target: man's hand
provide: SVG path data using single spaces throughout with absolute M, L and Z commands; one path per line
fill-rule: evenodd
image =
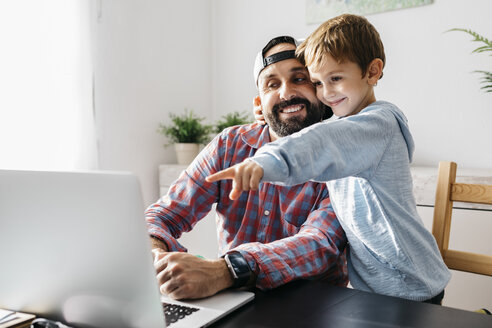
M 207 177 L 205 181 L 212 182 L 224 179 L 233 179 L 233 187 L 229 195 L 230 199 L 234 200 L 238 199 L 242 191 L 255 190 L 259 189 L 259 184 L 264 172 L 263 171 L 262 167 L 253 161 L 247 161 L 242 162 L 224 170 L 218 172 Z
M 256 96 L 253 101 L 253 107 L 254 105 L 253 111 L 254 117 L 257 122 L 263 125 L 267 123 L 266 122 L 262 111 L 261 101 L 259 96 Z
M 211 260 L 203 259 L 187 253 L 177 252 L 165 252 L 160 249 L 153 249 L 154 257 L 154 265 L 157 272 L 157 278 L 160 288 L 161 293 L 175 299 L 192 299 L 201 298 L 213 295 L 222 290 L 232 286 L 233 280 L 224 259 Z

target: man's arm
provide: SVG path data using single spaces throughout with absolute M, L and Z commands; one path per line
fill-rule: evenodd
M 196 256 L 181 252 L 169 252 L 167 244 L 158 238 L 151 236 L 150 238 L 151 246 L 159 287 L 161 293 L 175 299 L 191 299 L 207 297 L 232 286 L 233 280 L 224 259 L 210 260 L 200 258 Z
M 192 226 L 209 212 L 217 197 L 218 189 L 214 184 L 204 183 L 200 177 L 206 175 L 202 170 L 214 170 L 209 163 L 221 163 L 216 158 L 212 158 L 213 154 L 217 155 L 217 137 L 200 154 L 196 159 L 171 187 L 168 195 L 149 207 L 146 212 L 146 216 L 154 260 L 154 264 L 161 293 L 177 299 L 192 298 L 200 298 L 212 295 L 231 286 L 233 281 L 224 259 L 209 260 L 185 253 L 186 249 L 176 241 L 183 231 L 190 231 Z
M 164 243 L 167 247 L 167 251 L 177 251 L 186 252 L 186 248 L 177 241 L 183 232 L 191 231 L 194 225 L 209 213 L 217 198 L 218 190 L 216 184 L 204 182 L 202 176 L 214 171 L 218 169 L 209 163 L 220 163 L 217 158 L 218 137 L 216 137 L 198 156 L 194 161 L 178 178 L 171 186 L 167 194 L 158 201 L 147 208 L 145 215 L 149 234 Z
M 151 247 L 152 251 L 156 250 L 160 250 L 164 252 L 168 252 L 168 248 L 166 244 L 161 240 L 155 237 L 151 236 L 150 239 L 151 243 Z
M 148 207 L 145 213 L 149 235 L 161 242 L 155 242 L 156 246 L 165 244 L 167 251 L 172 251 L 187 252 L 185 246 L 181 245 L 178 241 L 183 232 L 191 231 L 193 226 L 210 211 L 214 201 L 213 195 L 208 194 L 201 189 L 191 178 L 187 172 L 183 172 L 170 188 L 168 194 L 155 203 Z

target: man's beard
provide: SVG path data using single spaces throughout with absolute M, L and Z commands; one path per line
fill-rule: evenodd
M 323 104 L 321 102 L 317 103 L 310 103 L 307 99 L 298 97 L 290 100 L 279 103 L 273 106 L 272 110 L 264 113 L 265 119 L 271 129 L 281 138 L 299 131 L 304 128 L 313 124 L 321 121 L 323 116 L 324 108 Z M 281 120 L 279 117 L 279 111 L 283 108 L 297 104 L 304 104 L 306 109 L 306 116 L 302 118 L 298 116 L 294 116 L 285 120 Z

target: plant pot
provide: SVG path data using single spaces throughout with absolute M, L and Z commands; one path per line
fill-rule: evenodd
M 187 165 L 191 163 L 198 154 L 199 152 L 199 144 L 193 143 L 175 143 L 174 145 L 178 164 L 185 165 Z

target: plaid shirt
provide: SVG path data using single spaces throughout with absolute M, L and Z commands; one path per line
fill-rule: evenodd
M 289 187 L 262 182 L 258 191 L 243 192 L 238 200 L 229 200 L 229 194 L 232 188 L 232 180 L 223 180 L 213 183 L 206 182 L 205 177 L 238 163 L 254 155 L 258 148 L 270 141 L 269 128 L 256 123 L 247 125 L 229 128 L 217 136 L 197 157 L 170 188 L 169 193 L 147 209 L 146 216 L 149 233 L 165 242 L 170 251 L 187 251 L 177 240 L 183 232 L 190 231 L 199 220 L 206 216 L 215 202 L 220 255 L 233 250 L 242 253 L 257 276 L 256 286 L 261 289 L 270 289 L 296 279 L 305 278 L 323 278 L 334 284 L 345 286 L 348 281 L 344 249 L 347 242 L 346 237 L 333 211 L 325 184 L 311 182 Z

